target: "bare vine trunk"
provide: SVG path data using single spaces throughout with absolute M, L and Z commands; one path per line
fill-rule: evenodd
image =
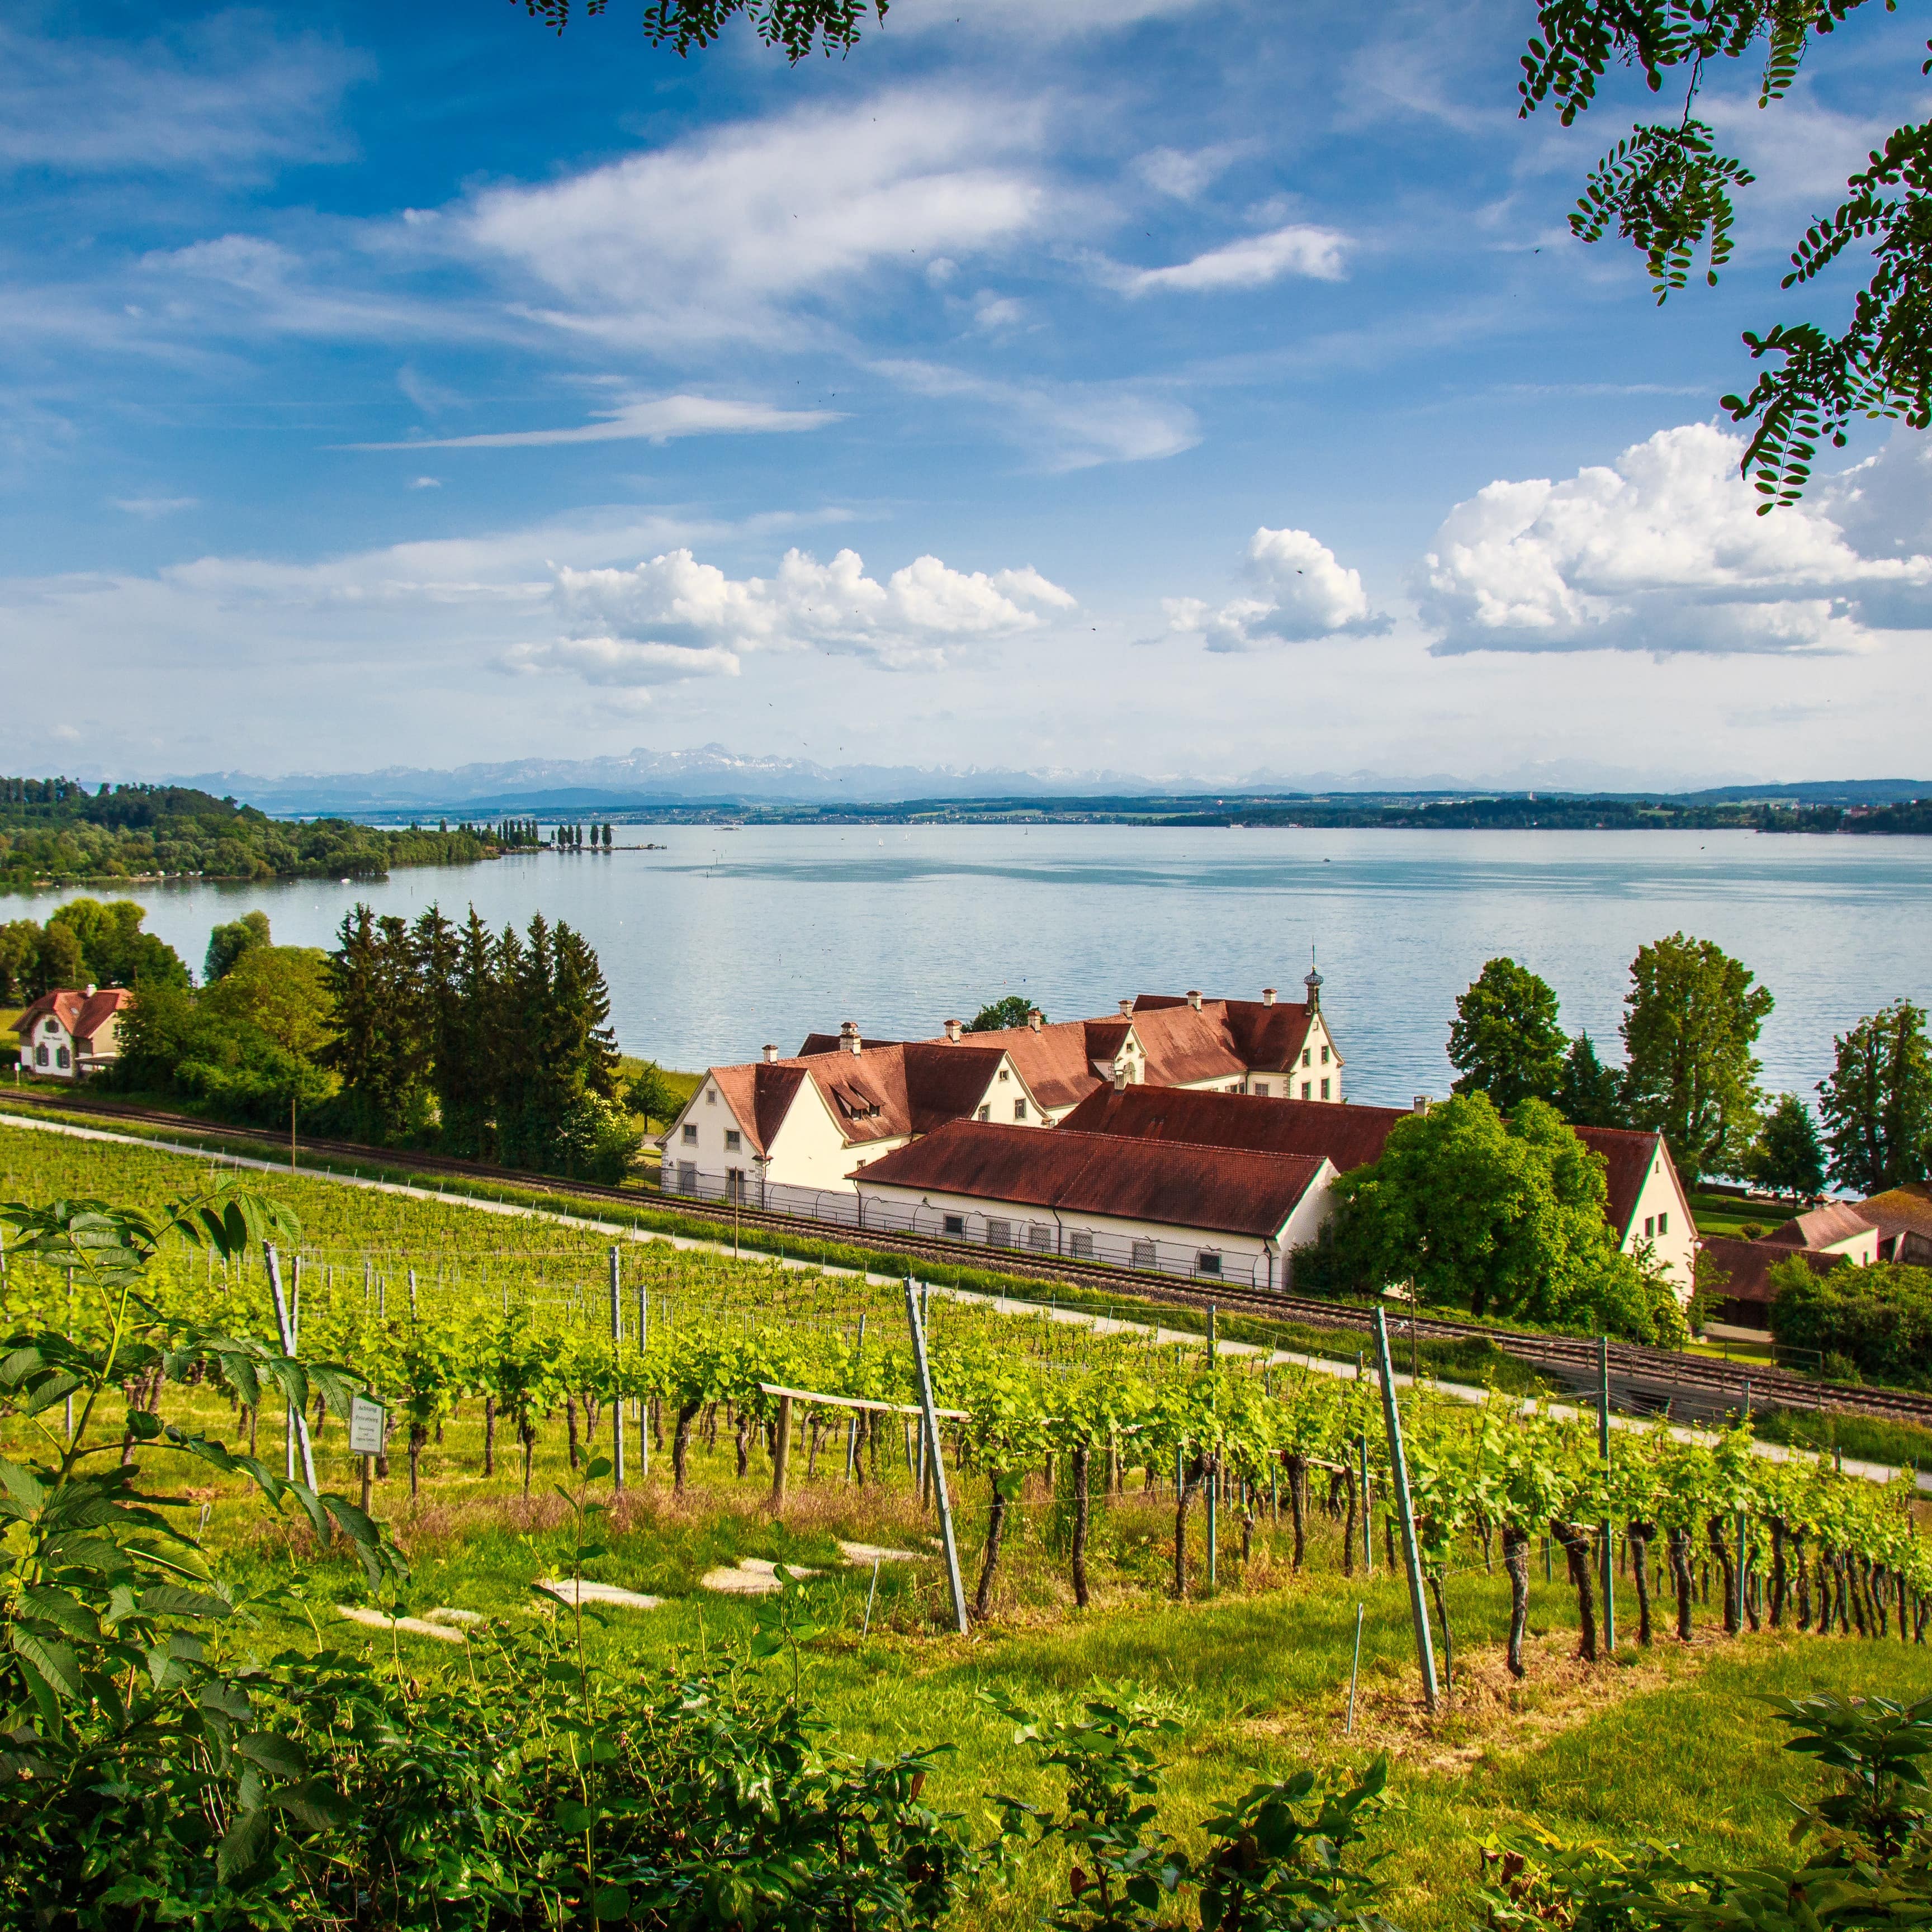
M 1570 1578 L 1577 1592 L 1580 1618 L 1579 1655 L 1589 1663 L 1598 1660 L 1598 1647 L 1594 1571 L 1591 1558 L 1590 1534 L 1586 1527 L 1556 1518 L 1552 1523 L 1552 1533 L 1568 1556 Z
M 1654 1635 L 1649 1582 L 1648 1552 L 1656 1528 L 1652 1522 L 1633 1521 L 1627 1525 L 1627 1539 L 1630 1568 L 1639 1606 L 1639 1643 L 1646 1648 L 1652 1646 Z
M 1306 1502 L 1307 1460 L 1304 1454 L 1292 1451 L 1284 1454 L 1283 1462 L 1288 1478 L 1292 1532 L 1292 1568 L 1298 1572 L 1304 1567 L 1306 1550 Z
M 1071 1550 L 1071 1570 L 1076 1604 L 1082 1610 L 1088 1606 L 1090 1598 L 1085 1558 L 1089 1527 L 1090 1508 L 1088 1491 L 1090 1447 L 1083 1440 L 1075 1444 L 1070 1452 L 1070 1477 L 1073 1489 L 1073 1516 Z
M 1688 1534 L 1681 1528 L 1672 1528 L 1668 1533 L 1668 1547 L 1677 1607 L 1677 1634 L 1681 1641 L 1688 1643 L 1693 1640 L 1693 1610 L 1694 1588 L 1688 1555 Z
M 1346 1514 L 1342 1567 L 1344 1576 L 1354 1574 L 1354 1551 L 1357 1535 L 1359 1503 L 1354 1470 L 1351 1467 L 1345 1471 Z
M 566 1396 L 566 1404 L 569 1467 L 574 1472 L 578 1468 L 580 1461 L 580 1438 L 578 1407 L 575 1396 Z
M 1739 1634 L 1741 1626 L 1736 1586 L 1737 1573 L 1732 1551 L 1724 1534 L 1722 1519 L 1714 1516 L 1707 1520 L 1707 1537 L 1712 1552 L 1718 1561 L 1724 1600 L 1724 1619 L 1726 1634 L 1733 1637 Z
M 494 1476 L 494 1470 L 496 1406 L 494 1396 L 486 1395 L 484 1403 L 484 1451 L 483 1473 L 485 1478 Z
M 693 1425 L 703 1406 L 700 1401 L 692 1400 L 680 1405 L 676 1414 L 673 1444 L 674 1494 L 681 1497 L 686 1491 L 688 1454 Z
M 1504 1526 L 1502 1534 L 1503 1561 L 1510 1584 L 1511 1604 L 1507 1661 L 1510 1673 L 1520 1680 L 1526 1674 L 1522 1652 L 1528 1610 L 1528 1534 L 1522 1528 Z
M 974 1604 L 974 1615 L 976 1620 L 984 1621 L 990 1614 L 994 1576 L 1002 1543 L 1008 1505 L 1000 1475 L 996 1472 L 992 1477 L 992 1492 L 985 1554 Z

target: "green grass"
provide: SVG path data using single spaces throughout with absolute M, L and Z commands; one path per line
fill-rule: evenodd
M 1789 1219 L 1794 1210 L 1785 1206 L 1769 1206 L 1708 1191 L 1692 1191 L 1688 1195 L 1697 1231 L 1700 1234 L 1748 1238 L 1746 1230 L 1754 1228 L 1759 1233 L 1766 1233 Z
M 963 1641 L 948 1630 L 942 1568 L 935 1558 L 881 1568 L 869 1636 L 860 1641 L 870 1571 L 839 1566 L 835 1535 L 928 1551 L 935 1525 L 918 1513 L 901 1467 L 864 1490 L 847 1486 L 836 1445 L 774 1520 L 764 1456 L 736 1482 L 724 1429 L 718 1454 L 696 1453 L 693 1492 L 682 1504 L 667 1494 L 662 1469 L 619 1501 L 588 1574 L 670 1598 L 658 1611 L 589 1616 L 586 1648 L 594 1670 L 620 1672 L 690 1653 L 742 1657 L 758 1606 L 698 1590 L 710 1566 L 752 1555 L 817 1567 L 812 1619 L 829 1627 L 806 1655 L 805 1684 L 845 1750 L 861 1756 L 940 1741 L 950 1748 L 928 1796 L 986 1829 L 992 1793 L 1054 1796 L 979 1694 L 993 1690 L 1057 1714 L 1099 1684 L 1133 1683 L 1181 1724 L 1168 1778 L 1168 1820 L 1183 1834 L 1249 1784 L 1300 1767 L 1358 1768 L 1382 1748 L 1394 1755 L 1396 1804 L 1379 1829 L 1394 1888 L 1390 1915 L 1408 1932 L 1450 1932 L 1473 1918 L 1480 1844 L 1490 1831 L 1533 1817 L 1566 1834 L 1679 1837 L 1702 1851 L 1734 1858 L 1774 1852 L 1789 1822 L 1784 1800 L 1812 1787 L 1810 1774 L 1784 1754 L 1758 1697 L 1828 1688 L 1916 1698 L 1932 1692 L 1932 1652 L 1782 1634 L 1725 1641 L 1702 1607 L 1696 1644 L 1636 1649 L 1629 1584 L 1619 1589 L 1624 1648 L 1593 1670 L 1572 1661 L 1574 1598 L 1532 1564 L 1532 1676 L 1515 1688 L 1499 1667 L 1508 1592 L 1472 1544 L 1448 1588 L 1460 1688 L 1435 1724 L 1420 1714 L 1406 1592 L 1378 1556 L 1373 1579 L 1340 1576 L 1336 1527 L 1316 1515 L 1306 1570 L 1290 1572 L 1287 1533 L 1263 1518 L 1251 1562 L 1240 1562 L 1238 1522 L 1224 1520 L 1220 1591 L 1204 1594 L 1202 1512 L 1192 1525 L 1199 1599 L 1178 1606 L 1162 1594 L 1172 1556 L 1172 1498 L 1127 1494 L 1100 1512 L 1093 1561 L 1096 1607 L 1072 1608 L 1054 1500 L 1036 1480 L 1018 1508 L 992 1621 Z M 410 1506 L 400 1462 L 377 1497 L 416 1564 L 403 1608 L 470 1607 L 500 1618 L 512 1633 L 534 1614 L 530 1580 L 569 1569 L 568 1510 L 550 1486 L 564 1478 L 560 1426 L 546 1430 L 527 1506 L 512 1466 L 486 1484 L 476 1474 L 480 1428 L 470 1412 L 426 1456 L 424 1496 Z M 362 1594 L 345 1564 L 315 1560 L 296 1537 L 261 1534 L 253 1507 L 222 1501 L 209 1531 L 229 1572 L 254 1591 L 292 1583 L 308 1592 L 327 1639 L 388 1656 L 392 1640 L 331 1621 L 328 1604 Z M 975 1900 L 958 1923 L 1006 1932 L 1032 1924 L 1061 1880 L 1057 1867 L 1034 1863 L 1011 1894 Z M 958 1511 L 970 1591 L 984 1534 L 985 1482 L 967 1478 Z M 461 1673 L 461 1652 L 404 1636 L 393 1647 L 411 1674 Z M 1343 1734 L 1356 1604 L 1365 1606 L 1358 1736 Z M 265 1650 L 303 1630 L 275 1610 L 254 1642 Z M 346 1460 L 325 1458 L 325 1480 L 347 1477 Z
M 1754 1417 L 1755 1433 L 1762 1439 L 1824 1451 L 1841 1450 L 1846 1457 L 1904 1467 L 1932 1468 L 1932 1429 L 1852 1412 L 1773 1409 Z

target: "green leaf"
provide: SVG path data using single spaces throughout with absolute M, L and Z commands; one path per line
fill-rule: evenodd
M 352 1821 L 354 1810 L 326 1779 L 316 1777 L 272 1792 L 269 1802 L 312 1830 L 321 1831 L 340 1828 Z
M 24 1587 L 20 1592 L 19 1604 L 32 1620 L 51 1625 L 67 1636 L 87 1644 L 100 1641 L 100 1633 L 97 1620 L 91 1612 L 67 1591 L 49 1586 L 37 1585 Z
M 289 1741 L 267 1732 L 250 1732 L 236 1738 L 233 1748 L 239 1756 L 274 1776 L 298 1780 L 308 1772 L 308 1762 L 301 1751 Z
M 188 1590 L 171 1585 L 157 1585 L 142 1591 L 140 1603 L 142 1615 L 153 1616 L 176 1616 L 198 1618 L 226 1618 L 232 1615 L 232 1606 L 223 1598 L 210 1593 Z
M 17 1622 L 12 1629 L 12 1647 L 17 1655 L 35 1670 L 50 1685 L 70 1698 L 80 1699 L 84 1694 L 78 1660 L 70 1646 L 57 1639 L 42 1636 Z
M 589 1481 L 598 1480 L 610 1474 L 613 1465 L 608 1458 L 599 1456 L 592 1459 L 586 1467 L 584 1472 L 585 1479 Z
M 598 1814 L 594 1808 L 568 1800 L 560 1800 L 556 1804 L 554 1815 L 557 1828 L 564 1833 L 574 1834 L 590 1830 L 597 1822 Z
M 220 1844 L 217 1861 L 218 1877 L 225 1884 L 242 1887 L 263 1862 L 277 1836 L 272 1815 L 263 1809 L 242 1813 Z
M 592 1896 L 592 1904 L 595 1915 L 599 1921 L 610 1922 L 628 1918 L 631 1912 L 631 1900 L 628 1891 L 622 1886 L 611 1885 L 598 1888 Z

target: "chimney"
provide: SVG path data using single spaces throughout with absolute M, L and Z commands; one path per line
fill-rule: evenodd
M 856 1056 L 860 1054 L 862 1044 L 860 1032 L 856 1022 L 849 1020 L 842 1023 L 840 1031 L 841 1046 Z
M 1030 1029 L 1037 1034 L 1041 1030 L 1044 1022 L 1044 1017 L 1042 1010 L 1036 1007 L 1029 1010 L 1027 1016 L 1027 1024 Z
M 94 983 L 90 983 L 85 988 L 85 995 L 90 998 L 96 993 L 97 987 Z
M 951 1043 L 960 1043 L 962 1030 L 962 1023 L 958 1018 L 946 1019 L 944 1024 L 944 1030 L 947 1041 Z
M 1186 996 L 1188 1003 L 1191 1008 L 1198 1012 L 1202 1010 L 1203 996 L 1198 989 L 1190 989 Z
M 1276 1003 L 1277 990 L 1272 987 L 1267 987 L 1262 991 L 1261 1002 L 1264 1007 L 1272 1007 Z
M 1132 1018 L 1134 1004 L 1130 999 L 1124 998 L 1118 1000 L 1118 1004 L 1120 1014 L 1124 1018 Z
M 766 1043 L 762 1049 L 765 1064 L 776 1064 L 779 1057 L 778 1048 L 775 1044 Z
M 1113 1089 L 1117 1094 L 1124 1092 L 1129 1083 L 1129 1070 L 1125 1057 L 1115 1059 L 1112 1068 Z
M 1426 1114 L 1430 1112 L 1432 1103 L 1431 1096 L 1425 1094 L 1414 1096 L 1413 1101 L 1412 1111 L 1418 1114 Z

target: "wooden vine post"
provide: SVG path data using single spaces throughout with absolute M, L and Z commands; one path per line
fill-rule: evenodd
M 1613 1654 L 1616 1646 L 1614 1524 L 1609 1516 L 1607 1507 L 1603 1528 L 1603 1588 L 1605 1638 L 1607 1651 Z M 1607 1480 L 1611 1454 L 1610 1391 L 1606 1335 L 1600 1336 L 1598 1354 L 1600 1415 L 1599 1450 Z
M 1379 1306 L 1374 1312 L 1383 1411 L 1388 1438 L 1393 1496 L 1400 1522 L 1418 1659 L 1426 1708 L 1432 1716 L 1438 1711 L 1438 1692 L 1422 1570 L 1406 1464 L 1384 1312 Z
M 773 1446 L 772 1508 L 775 1512 L 782 1511 L 786 1501 L 792 1422 L 792 1396 L 787 1394 L 779 1396 Z
M 968 1619 L 934 1400 L 917 1285 L 909 1274 L 904 1288 L 922 1421 L 939 1516 L 956 1627 L 962 1636 L 968 1633 Z
M 622 1312 L 621 1296 L 621 1266 L 620 1248 L 614 1244 L 608 1249 L 610 1315 L 614 1371 L 620 1362 L 622 1339 Z M 623 1399 L 620 1391 L 614 1390 L 611 1407 L 613 1419 L 613 1493 L 621 1492 L 625 1486 L 626 1473 Z
M 289 1304 L 284 1291 L 278 1252 L 273 1242 L 262 1244 L 266 1268 L 272 1292 L 272 1304 L 285 1356 L 292 1358 L 296 1353 L 296 1340 Z M 305 1411 L 302 1406 L 290 1403 L 288 1407 L 296 1431 L 306 1486 L 313 1492 L 315 1488 L 315 1473 L 312 1448 Z

